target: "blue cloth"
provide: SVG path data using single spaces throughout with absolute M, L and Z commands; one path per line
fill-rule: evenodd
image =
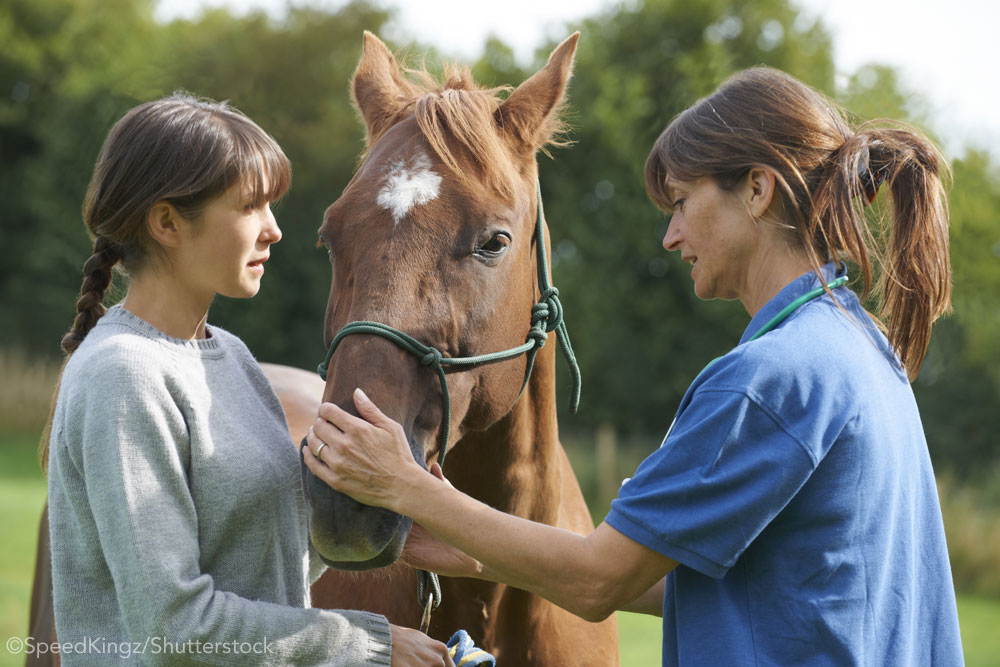
M 448 641 L 446 645 L 449 649 L 449 653 L 456 667 L 495 667 L 496 661 L 494 657 L 476 646 L 466 631 L 458 629 Z
M 663 665 L 959 665 L 963 663 L 955 600 L 935 482 L 917 407 L 908 380 L 884 338 L 847 287 L 834 291 L 842 310 L 826 294 L 798 308 L 774 330 L 751 342 L 749 338 L 787 304 L 820 284 L 811 272 L 790 283 L 752 319 L 739 345 L 700 374 L 683 397 L 673 427 L 662 444 L 623 485 L 605 521 L 624 535 L 681 563 L 667 578 L 663 609 Z M 823 267 L 828 281 L 838 274 L 836 265 Z

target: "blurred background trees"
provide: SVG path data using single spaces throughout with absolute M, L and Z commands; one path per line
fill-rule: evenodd
M 218 299 L 211 320 L 243 337 L 259 359 L 312 368 L 323 356 L 321 324 L 330 274 L 325 256 L 314 245 L 323 210 L 338 196 L 354 171 L 364 135 L 350 105 L 347 84 L 360 53 L 362 29 L 385 35 L 393 11 L 357 1 L 335 10 L 297 7 L 278 20 L 258 12 L 236 17 L 225 10 L 208 10 L 194 20 L 155 21 L 153 0 L 4 0 L 0 7 L 0 221 L 4 246 L 0 280 L 4 351 L 30 361 L 59 359 L 59 340 L 72 321 L 81 268 L 91 248 L 80 218 L 80 205 L 97 152 L 111 124 L 131 105 L 181 89 L 216 99 L 229 99 L 275 136 L 294 163 L 294 187 L 275 212 L 286 236 L 275 249 L 262 293 L 250 302 Z M 735 70 L 761 63 L 781 68 L 839 99 L 861 118 L 888 116 L 906 119 L 934 134 L 917 96 L 900 87 L 894 70 L 873 64 L 838 79 L 831 55 L 831 37 L 823 25 L 806 22 L 789 0 L 678 2 L 674 0 L 647 0 L 623 5 L 565 28 L 583 31 L 569 97 L 572 147 L 541 159 L 542 188 L 553 241 L 553 272 L 585 378 L 581 413 L 561 419 L 564 433 L 588 433 L 609 422 L 626 438 L 655 448 L 689 382 L 707 361 L 730 349 L 748 321 L 739 304 L 697 301 L 680 258 L 659 247 L 667 223 L 644 196 L 641 170 L 650 145 L 669 120 Z M 915 385 L 935 463 L 965 477 L 999 469 L 1000 450 L 1000 242 L 1000 181 L 995 156 L 972 148 L 953 160 L 954 182 L 951 195 L 955 314 L 937 325 L 925 367 Z M 483 85 L 517 84 L 542 63 L 553 44 L 538 44 L 537 62 L 522 68 L 507 45 L 493 37 L 471 67 Z M 442 61 L 431 44 L 390 43 L 435 67 Z

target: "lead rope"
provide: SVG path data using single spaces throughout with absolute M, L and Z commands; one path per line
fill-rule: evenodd
M 417 570 L 417 595 L 418 601 L 423 609 L 423 613 L 419 630 L 426 635 L 429 627 L 432 611 L 438 607 L 442 599 L 440 584 L 438 574 L 424 570 Z
M 406 351 L 419 357 L 422 364 L 431 368 L 437 373 L 441 389 L 443 409 L 442 426 L 439 432 L 438 462 L 443 468 L 450 431 L 450 400 L 444 366 L 449 365 L 461 368 L 511 359 L 524 354 L 528 357 L 522 385 L 515 402 L 520 399 L 528 383 L 538 351 L 546 342 L 548 333 L 554 331 L 570 371 L 571 384 L 570 397 L 570 413 L 576 413 L 580 402 L 582 378 L 563 318 L 563 308 L 558 296 L 558 289 L 550 283 L 545 238 L 545 223 L 540 184 L 536 178 L 537 207 L 535 228 L 538 278 L 540 299 L 532 309 L 527 341 L 521 345 L 507 350 L 470 357 L 444 357 L 441 352 L 390 326 L 375 321 L 357 321 L 346 324 L 334 337 L 324 360 L 316 369 L 325 382 L 328 368 L 335 350 L 341 341 L 348 335 L 363 334 L 379 335 Z M 437 574 L 418 569 L 417 598 L 423 610 L 421 630 L 426 633 L 432 611 L 440 605 L 441 599 L 440 583 Z

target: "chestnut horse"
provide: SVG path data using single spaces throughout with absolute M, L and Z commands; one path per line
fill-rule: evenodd
M 338 342 L 329 362 L 323 398 L 353 412 L 352 391 L 359 385 L 385 413 L 403 425 L 416 460 L 427 465 L 443 455 L 443 442 L 449 443 L 443 472 L 457 488 L 505 512 L 586 534 L 594 526 L 557 433 L 555 394 L 555 338 L 538 352 L 529 380 L 524 383 L 530 355 L 463 368 L 446 365 L 449 420 L 444 413 L 441 378 L 432 370 L 434 354 L 417 357 L 383 336 L 362 332 L 342 337 L 336 335 L 349 323 L 374 322 L 410 336 L 447 359 L 475 357 L 522 346 L 529 338 L 533 311 L 549 276 L 540 277 L 536 223 L 545 231 L 538 199 L 536 154 L 561 128 L 559 116 L 579 35 L 572 35 L 554 50 L 546 66 L 502 99 L 498 89 L 479 89 L 467 69 L 448 68 L 440 83 L 425 73 L 402 70 L 383 42 L 365 32 L 363 53 L 352 81 L 353 98 L 366 130 L 366 153 L 353 178 L 325 214 L 319 237 L 331 253 L 332 281 L 325 319 L 325 343 Z M 394 623 L 416 627 L 421 616 L 413 570 L 393 564 L 408 536 L 410 521 L 388 511 L 361 505 L 324 485 L 303 468 L 313 544 L 328 563 L 353 573 L 330 571 L 313 587 L 313 603 L 325 607 L 359 607 L 384 614 Z M 443 640 L 462 627 L 502 665 L 617 665 L 616 620 L 591 624 L 533 595 L 490 582 L 442 578 L 443 601 L 432 617 L 429 634 Z
M 365 32 L 363 54 L 353 79 L 353 98 L 366 129 L 367 151 L 353 179 L 326 213 L 320 235 L 330 251 L 333 276 L 325 320 L 326 344 L 350 321 L 376 321 L 403 331 L 447 357 L 468 357 L 516 347 L 527 341 L 532 309 L 540 298 L 535 234 L 537 166 L 534 155 L 560 130 L 559 116 L 578 36 L 571 36 L 554 50 L 547 65 L 501 100 L 498 89 L 479 89 L 466 69 L 447 70 L 443 84 L 420 72 L 407 77 L 383 42 Z M 593 531 L 593 523 L 557 432 L 555 397 L 555 341 L 539 350 L 526 385 L 527 356 L 447 372 L 450 420 L 443 419 L 442 388 L 435 372 L 383 337 L 354 334 L 343 339 L 330 359 L 325 385 L 316 374 L 281 366 L 261 364 L 284 406 L 293 442 L 299 442 L 312 422 L 321 398 L 353 411 L 352 390 L 360 385 L 384 412 L 403 425 L 417 460 L 427 465 L 438 457 L 445 438 L 449 444 L 444 473 L 457 488 L 505 512 L 582 533 Z M 364 609 L 383 614 L 394 624 L 417 627 L 423 613 L 416 596 L 416 571 L 396 562 L 411 522 L 384 510 L 363 506 L 327 487 L 302 468 L 310 507 L 310 537 L 325 561 L 334 565 L 312 586 L 312 602 L 317 607 Z M 428 633 L 444 641 L 460 627 L 504 666 L 618 665 L 616 619 L 591 624 L 527 592 L 479 580 L 441 578 L 443 601 L 432 616 Z M 40 641 L 54 640 L 46 522 L 43 514 L 32 606 L 31 633 Z

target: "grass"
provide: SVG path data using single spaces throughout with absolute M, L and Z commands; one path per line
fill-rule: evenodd
M 661 664 L 661 645 L 662 639 L 661 624 L 662 620 L 658 617 L 624 612 L 618 612 L 617 616 L 619 631 L 619 653 L 622 667 L 654 667 Z
M 25 637 L 33 571 L 38 523 L 45 498 L 46 484 L 35 460 L 35 442 L 33 437 L 0 435 L 0 525 L 7 527 L 0 555 L 0 640 L 6 642 L 8 637 Z M 985 596 L 961 595 L 958 603 L 967 667 L 985 667 L 998 664 L 997 657 L 1000 653 L 1000 599 Z M 620 653 L 622 667 L 646 667 L 660 664 L 661 646 L 660 618 L 619 612 Z M 0 667 L 23 666 L 24 657 L 0 648 Z
M 966 667 L 996 667 L 1000 662 L 1000 635 L 997 631 L 1000 626 L 1000 600 L 961 594 L 958 598 L 958 608 Z M 659 665 L 661 660 L 661 619 L 644 615 L 618 612 L 621 667 L 647 667 Z
M 3 546 L 0 550 L 0 640 L 6 642 L 9 637 L 24 637 L 27 633 L 28 615 L 36 549 L 38 524 L 46 495 L 46 484 L 35 458 L 35 443 L 32 438 L 15 438 L 0 435 L 0 525 L 5 526 Z M 0 667 L 24 664 L 24 656 L 10 653 L 5 648 L 0 650 Z
M 958 595 L 958 609 L 964 650 L 967 667 L 991 667 L 1000 663 L 1000 600 L 969 595 Z
M 57 380 L 60 367 L 57 362 L 38 359 L 29 359 L 22 353 L 13 349 L 0 348 L 0 374 L 6 381 L 0 385 L 0 426 L 3 433 L 39 433 L 47 418 L 51 399 Z

